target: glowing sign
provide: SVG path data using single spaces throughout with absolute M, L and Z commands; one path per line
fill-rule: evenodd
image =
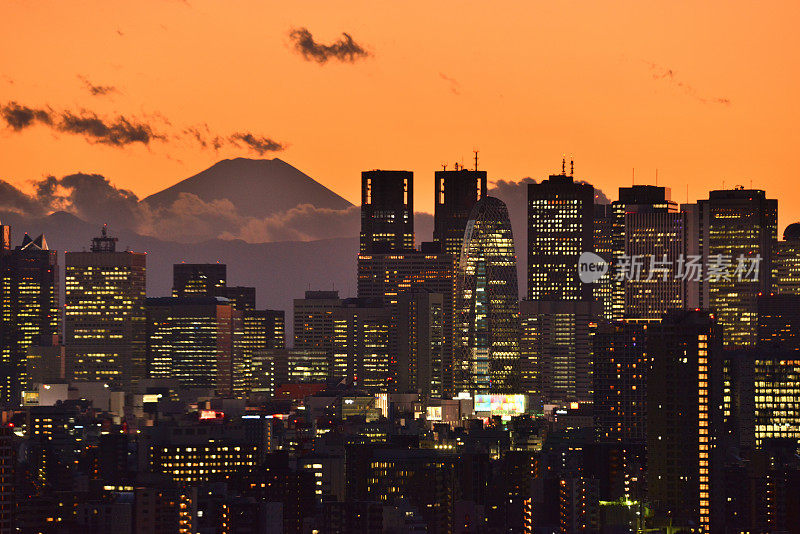
M 199 419 L 201 420 L 220 419 L 224 418 L 224 412 L 221 412 L 213 410 L 201 410 L 199 414 Z
M 442 421 L 442 406 L 428 406 L 426 409 L 426 419 L 429 421 Z
M 494 415 L 518 415 L 526 412 L 527 404 L 527 396 L 523 394 L 499 395 L 495 395 L 475 394 L 474 409 L 477 412 L 490 412 Z

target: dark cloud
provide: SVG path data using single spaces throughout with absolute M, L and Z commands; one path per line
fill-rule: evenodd
M 149 123 L 157 123 L 161 129 L 171 126 L 169 119 L 158 114 L 149 117 L 147 122 L 120 115 L 115 119 L 104 118 L 91 111 L 83 110 L 76 112 L 67 110 L 58 112 L 48 108 L 34 108 L 22 105 L 13 101 L 4 105 L 0 104 L 0 117 L 13 131 L 20 131 L 37 124 L 45 125 L 56 131 L 82 136 L 90 142 L 116 147 L 122 147 L 136 143 L 149 146 L 152 141 L 167 142 L 171 139 L 175 140 L 188 139 L 196 142 L 201 148 L 218 150 L 225 145 L 242 149 L 262 155 L 268 152 L 282 151 L 286 145 L 271 138 L 248 132 L 238 132 L 225 136 L 212 133 L 207 124 L 185 128 L 178 134 L 165 134 Z
M 260 155 L 262 155 L 267 152 L 280 151 L 284 149 L 283 145 L 269 138 L 261 136 L 257 136 L 251 133 L 243 133 L 239 132 L 229 136 L 229 141 L 237 146 L 243 145 L 255 151 Z
M 644 62 L 649 66 L 653 79 L 658 80 L 663 80 L 676 87 L 685 94 L 703 103 L 710 104 L 717 104 L 729 106 L 731 103 L 730 99 L 723 97 L 710 97 L 700 94 L 695 87 L 678 78 L 675 70 L 661 66 L 652 62 Z
M 313 36 L 307 28 L 304 27 L 292 29 L 289 34 L 290 39 L 294 42 L 295 48 L 307 61 L 315 61 L 320 64 L 324 64 L 329 60 L 337 60 L 343 62 L 353 63 L 358 60 L 365 58 L 371 55 L 367 50 L 353 40 L 353 38 L 347 33 L 343 33 L 340 39 L 329 45 L 322 44 L 315 41 Z
M 89 141 L 119 147 L 139 142 L 147 146 L 153 139 L 162 139 L 163 135 L 155 134 L 150 125 L 129 120 L 122 116 L 107 122 L 91 112 L 84 112 L 80 115 L 76 115 L 71 112 L 67 111 L 61 114 L 61 119 L 57 126 L 58 130 L 62 132 L 82 135 L 86 137 Z
M 53 124 L 52 112 L 49 110 L 29 107 L 21 105 L 13 101 L 0 107 L 0 116 L 6 122 L 8 126 L 17 131 L 27 128 L 37 122 L 43 123 L 49 125 Z
M 94 96 L 105 96 L 114 93 L 118 92 L 117 88 L 113 86 L 109 85 L 95 85 L 85 77 L 81 76 L 77 76 L 84 84 L 89 93 Z

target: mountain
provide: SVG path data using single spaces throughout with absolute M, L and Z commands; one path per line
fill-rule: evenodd
M 171 206 L 182 192 L 193 194 L 206 202 L 227 199 L 235 206 L 241 215 L 251 217 L 263 217 L 289 210 L 303 204 L 310 204 L 316 207 L 337 210 L 350 208 L 352 204 L 291 165 L 277 158 L 271 159 L 257 159 L 238 158 L 220 161 L 209 168 L 166 189 L 145 198 L 141 201 L 157 209 Z

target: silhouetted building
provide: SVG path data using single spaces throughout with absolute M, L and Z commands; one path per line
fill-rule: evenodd
M 44 236 L 33 239 L 26 234 L 21 245 L 13 250 L 6 248 L 0 249 L 0 365 L 0 403 L 6 406 L 17 406 L 21 401 L 20 392 L 28 386 L 27 367 L 27 352 L 29 347 L 43 343 L 49 338 L 60 335 L 59 278 L 58 258 L 57 251 L 50 251 Z M 4 236 L 8 231 L 8 226 L 2 226 Z
M 655 525 L 682 527 L 694 526 L 704 532 L 720 531 L 724 517 L 723 443 L 722 438 L 723 371 L 721 329 L 711 314 L 701 311 L 673 311 L 666 316 L 661 324 L 649 328 L 647 351 L 651 361 L 649 376 L 658 378 L 647 381 L 647 492 L 655 514 Z
M 519 314 L 516 260 L 512 230 L 506 205 L 495 197 L 485 197 L 476 204 L 467 223 L 459 264 L 456 289 L 457 311 L 458 355 L 456 359 L 456 383 L 459 390 L 505 393 L 517 392 L 519 385 Z
M 413 173 L 409 171 L 394 171 L 374 170 L 362 172 L 362 188 L 360 254 L 368 254 L 378 252 L 396 252 L 413 250 L 414 246 Z
M 145 318 L 146 278 L 146 254 L 128 251 L 116 252 L 116 238 L 108 237 L 105 226 L 101 237 L 94 238 L 90 252 L 66 252 L 66 297 L 64 338 L 66 349 L 68 379 L 79 381 L 100 381 L 127 385 L 145 376 L 146 323 Z
M 486 197 L 487 193 L 487 172 L 460 168 L 456 164 L 456 170 L 449 171 L 445 170 L 435 172 L 435 193 L 433 241 L 441 244 L 443 252 L 458 258 L 460 254 L 467 222 L 476 202 Z
M 173 266 L 173 285 L 172 296 L 177 297 L 208 296 L 206 297 L 223 296 L 217 294 L 217 290 L 226 287 L 227 281 L 227 264 L 218 263 L 202 264 L 180 263 Z
M 394 378 L 390 372 L 390 346 L 391 312 L 378 301 L 366 299 L 345 299 L 340 307 L 333 311 L 333 353 L 331 363 L 332 377 L 337 380 L 345 380 L 347 384 L 372 392 L 385 392 L 394 390 Z

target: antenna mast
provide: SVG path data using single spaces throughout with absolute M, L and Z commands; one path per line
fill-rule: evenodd
M 478 150 L 474 150 L 474 170 L 477 171 L 478 169 L 478 155 L 479 151 Z

